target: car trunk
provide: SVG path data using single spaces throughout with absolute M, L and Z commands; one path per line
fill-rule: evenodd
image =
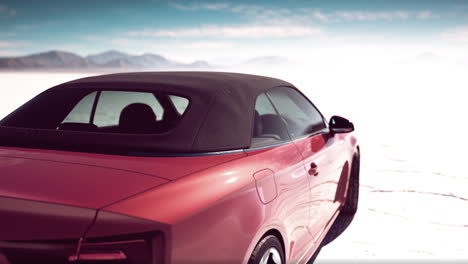
M 78 239 L 92 223 L 96 213 L 99 209 L 134 195 L 202 169 L 236 158 L 244 153 L 199 157 L 132 157 L 60 151 L 0 147 L 0 217 L 2 221 L 0 228 L 0 241 L 15 240 Z
M 8 147 L 0 147 L 0 157 L 24 158 L 31 159 L 84 165 L 105 168 L 109 168 L 131 172 L 136 172 L 144 175 L 153 176 L 168 180 L 174 180 L 200 170 L 244 156 L 244 152 L 237 152 L 229 154 L 223 153 L 223 155 L 197 154 L 161 154 L 158 156 L 134 156 L 112 155 L 91 153 L 35 149 Z

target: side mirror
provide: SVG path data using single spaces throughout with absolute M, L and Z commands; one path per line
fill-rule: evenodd
M 342 117 L 338 116 L 332 116 L 330 120 L 329 125 L 330 130 L 334 133 L 348 133 L 354 131 L 354 127 L 353 123 L 346 119 Z

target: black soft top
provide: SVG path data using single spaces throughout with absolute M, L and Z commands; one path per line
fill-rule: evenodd
M 138 72 L 111 74 L 84 78 L 68 82 L 54 87 L 46 91 L 69 89 L 99 89 L 122 90 L 137 90 L 155 92 L 166 92 L 188 98 L 190 102 L 189 107 L 178 125 L 172 130 L 166 133 L 144 135 L 138 134 L 112 134 L 71 131 L 46 130 L 21 128 L 5 126 L 3 120 L 0 124 L 0 145 L 17 145 L 21 142 L 22 146 L 29 144 L 33 147 L 41 147 L 63 149 L 72 149 L 96 152 L 149 153 L 164 153 L 168 152 L 187 153 L 222 151 L 249 148 L 251 141 L 255 100 L 259 94 L 272 87 L 283 86 L 295 87 L 289 83 L 275 78 L 244 74 L 217 72 Z

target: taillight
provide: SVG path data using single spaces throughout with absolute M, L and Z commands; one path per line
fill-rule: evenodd
M 136 235 L 121 237 L 95 238 L 83 240 L 80 240 L 76 253 L 68 257 L 68 261 L 71 263 L 90 264 L 105 264 L 109 263 L 116 264 L 151 264 L 160 263 L 159 259 L 161 254 L 159 254 L 162 243 L 161 235 L 155 234 L 145 234 L 140 237 Z
M 127 256 L 121 251 L 116 251 L 112 252 L 107 252 L 84 253 L 79 254 L 79 258 L 77 255 L 73 255 L 68 258 L 69 263 L 70 262 L 77 262 L 78 260 L 86 262 L 89 261 L 94 261 L 98 262 L 111 261 L 115 263 L 115 261 L 123 261 L 123 262 L 127 261 Z
M 152 232 L 132 235 L 106 237 L 75 240 L 37 241 L 0 241 L 0 263 L 21 264 L 40 264 L 44 263 L 51 264 L 64 264 L 68 263 L 73 264 L 161 264 L 164 260 L 164 240 L 161 232 Z
M 45 241 L 0 241 L 0 263 L 15 264 L 29 264 L 36 263 L 59 264 L 67 263 L 67 258 L 76 251 L 77 240 L 67 240 Z

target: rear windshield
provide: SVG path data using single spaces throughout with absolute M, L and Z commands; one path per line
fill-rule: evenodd
M 189 105 L 189 100 L 184 97 L 167 93 L 138 91 L 83 89 L 57 89 L 47 91 L 39 95 L 2 120 L 0 125 L 10 127 L 38 129 L 63 130 L 104 133 L 141 134 L 156 134 L 168 132 L 178 124 Z

